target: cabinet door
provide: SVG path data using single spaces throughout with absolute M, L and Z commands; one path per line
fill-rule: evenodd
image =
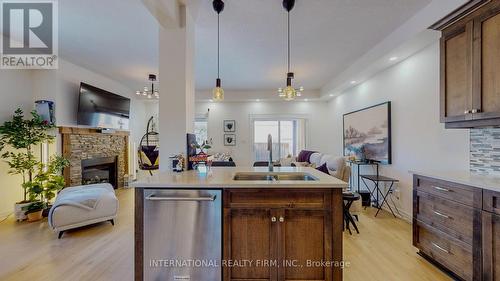
M 224 208 L 224 261 L 251 261 L 251 264 L 226 264 L 224 268 L 224 281 L 237 280 L 262 280 L 277 281 L 277 266 L 271 263 L 277 260 L 277 224 L 276 211 L 268 209 L 234 209 Z M 268 262 L 268 264 L 263 263 Z
M 316 280 L 332 280 L 332 266 L 324 266 L 320 261 L 332 261 L 332 221 L 328 212 L 320 210 L 300 210 L 286 209 L 279 212 L 279 234 L 281 238 L 279 247 L 280 259 L 282 265 L 279 269 L 278 280 L 307 280 L 311 281 Z
M 471 112 L 472 108 L 472 40 L 473 31 L 472 28 L 473 24 L 471 22 L 466 25 L 457 27 L 443 32 L 443 36 L 441 39 L 441 103 L 441 122 L 449 122 L 471 120 L 472 116 Z
M 483 222 L 482 220 L 483 229 L 482 233 L 483 243 L 482 247 L 483 251 L 483 281 L 500 281 L 500 215 L 498 215 L 483 211 Z
M 485 11 L 479 17 L 475 19 L 474 28 L 474 96 L 472 109 L 474 114 L 473 119 L 483 119 L 496 118 L 500 117 L 500 4 L 495 4 L 484 7 Z

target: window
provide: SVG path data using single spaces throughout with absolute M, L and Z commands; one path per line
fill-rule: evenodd
M 208 120 L 205 118 L 197 118 L 195 119 L 194 128 L 194 134 L 196 135 L 196 139 L 197 143 L 201 145 L 203 142 L 208 140 Z
M 300 150 L 304 148 L 305 142 L 304 126 L 305 122 L 303 119 L 282 119 L 278 120 L 254 120 L 253 124 L 254 126 L 254 155 L 255 161 L 269 161 L 269 153 L 267 150 L 267 139 L 269 134 L 272 136 L 273 144 L 272 143 L 273 155 L 272 155 L 274 161 L 289 156 L 296 156 Z

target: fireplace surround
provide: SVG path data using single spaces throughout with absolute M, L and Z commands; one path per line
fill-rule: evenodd
M 117 177 L 118 157 L 116 156 L 114 157 L 103 157 L 87 159 L 81 160 L 82 174 L 82 185 L 101 183 L 110 183 L 116 190 L 117 186 Z
M 75 186 L 93 182 L 87 177 L 93 177 L 94 181 L 101 180 L 107 180 L 116 181 L 116 184 L 111 183 L 115 188 L 124 186 L 124 178 L 128 171 L 128 149 L 129 131 L 116 131 L 112 133 L 101 133 L 100 130 L 87 128 L 64 127 L 60 127 L 59 131 L 61 135 L 63 156 L 70 161 L 70 166 L 64 170 L 64 174 L 67 186 Z M 89 168 L 84 166 L 98 166 Z M 89 171 L 84 171 L 85 167 Z

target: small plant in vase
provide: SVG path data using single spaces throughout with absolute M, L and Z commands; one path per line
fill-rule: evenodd
M 201 145 L 199 144 L 195 144 L 194 147 L 195 148 L 201 151 L 198 154 L 198 155 L 203 154 L 207 154 L 203 151 L 205 150 L 209 150 L 208 149 L 212 148 L 212 147 L 209 141 L 208 140 L 204 141 Z

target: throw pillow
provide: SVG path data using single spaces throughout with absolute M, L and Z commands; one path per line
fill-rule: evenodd
M 324 163 L 324 164 L 317 168 L 316 169 L 324 173 L 329 174 L 329 173 L 326 163 Z

